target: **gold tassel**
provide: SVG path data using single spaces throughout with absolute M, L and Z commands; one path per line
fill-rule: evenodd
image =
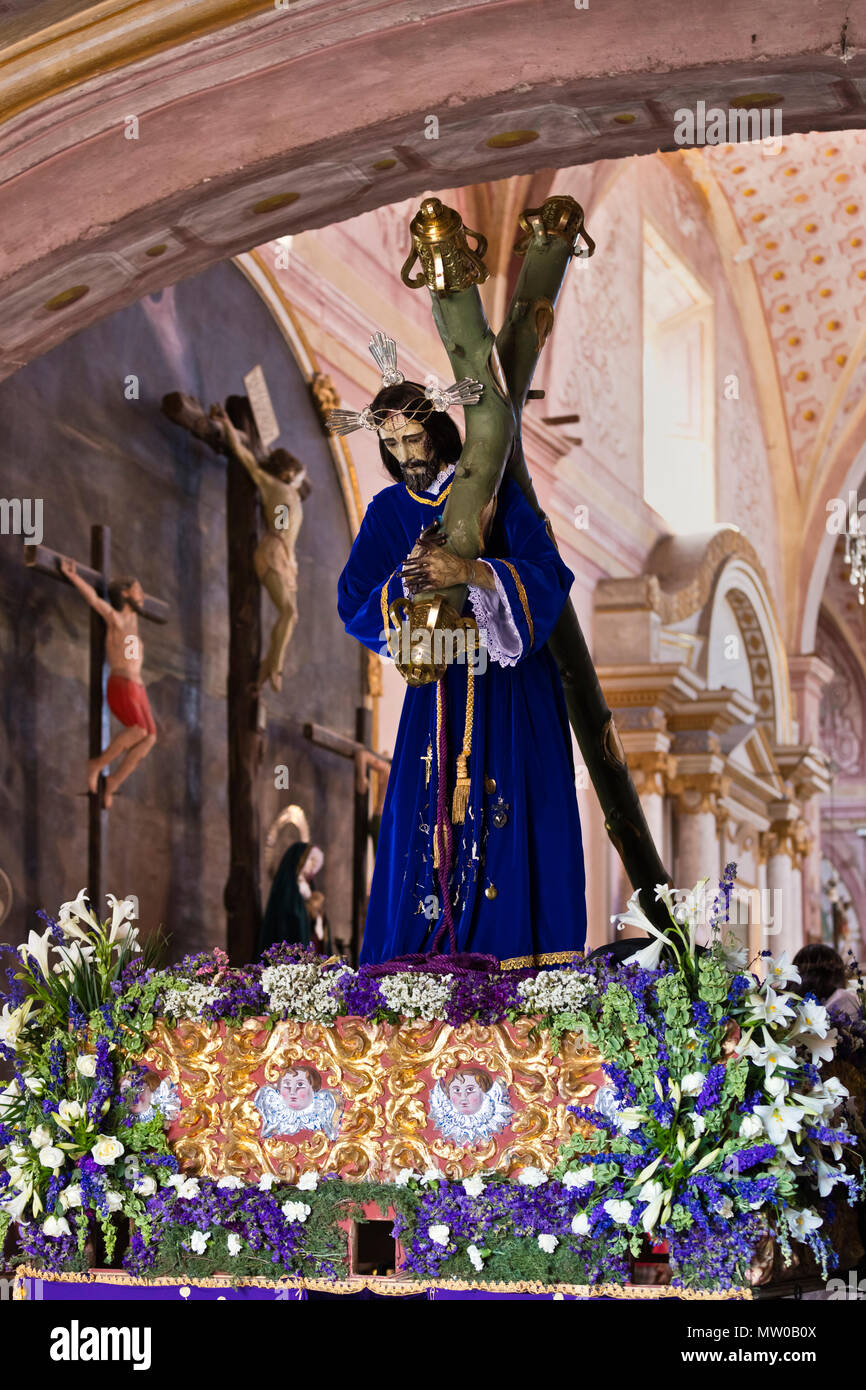
M 474 704 L 474 672 L 472 666 L 467 665 L 467 691 L 464 729 L 463 748 L 457 759 L 456 778 L 452 801 L 451 819 L 453 824 L 461 824 L 465 822 L 466 814 L 468 808 L 471 782 L 469 772 L 469 758 L 471 753 Z
M 453 824 L 464 823 L 468 806 L 471 781 L 468 772 L 468 761 L 465 754 L 461 753 L 457 759 L 457 776 L 452 801 L 451 819 Z
M 439 829 L 438 824 L 434 826 L 433 847 L 433 863 L 434 869 L 438 869 L 440 864 L 439 839 Z

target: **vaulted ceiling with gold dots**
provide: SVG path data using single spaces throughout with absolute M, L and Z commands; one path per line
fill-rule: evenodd
M 0 0 L 0 377 L 8 374 L 81 327 L 132 300 L 275 236 L 317 227 L 423 192 L 676 147 L 677 110 L 703 102 L 735 107 L 754 102 L 783 110 L 786 131 L 861 129 L 866 123 L 866 13 L 802 0 L 697 0 L 685 8 L 676 0 L 586 0 L 336 0 L 97 0 Z M 798 437 L 820 428 L 807 385 L 818 368 L 810 351 L 792 369 L 806 372 Z M 840 355 L 843 331 L 826 328 L 830 358 Z M 799 189 L 816 188 L 817 168 Z

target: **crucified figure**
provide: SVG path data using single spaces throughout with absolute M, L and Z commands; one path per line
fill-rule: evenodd
M 98 793 L 100 772 L 119 756 L 121 760 L 105 780 L 104 803 L 106 808 L 110 807 L 117 789 L 151 751 L 156 741 L 156 727 L 141 676 L 143 661 L 143 647 L 138 632 L 138 619 L 144 594 L 138 579 L 124 579 L 113 582 L 109 587 L 110 603 L 103 600 L 92 586 L 79 575 L 74 561 L 65 557 L 60 562 L 61 571 L 106 623 L 106 658 L 110 669 L 106 695 L 109 708 L 124 727 L 101 754 L 88 760 L 87 770 L 89 791 Z
M 303 465 L 284 449 L 275 450 L 261 465 L 231 421 L 224 407 L 218 404 L 211 406 L 210 417 L 221 425 L 227 447 L 248 472 L 260 494 L 266 530 L 256 547 L 254 562 L 257 577 L 267 591 L 277 610 L 278 616 L 272 630 L 267 653 L 262 661 L 258 676 L 258 690 L 269 680 L 273 688 L 278 691 L 282 688 L 282 669 L 287 648 L 297 622 L 297 581 L 298 571 L 295 548 L 303 517 L 303 499 L 309 495 L 310 485 Z

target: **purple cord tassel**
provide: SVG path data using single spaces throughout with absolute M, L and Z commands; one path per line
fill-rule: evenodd
M 443 675 L 439 681 L 441 700 L 441 717 L 438 741 L 437 816 L 434 834 L 439 844 L 439 864 L 437 872 L 442 902 L 442 922 L 431 944 L 430 955 L 436 955 L 447 930 L 450 952 L 456 953 L 457 948 L 450 897 L 450 881 L 453 853 L 452 831 L 447 801 L 447 732 L 446 679 Z

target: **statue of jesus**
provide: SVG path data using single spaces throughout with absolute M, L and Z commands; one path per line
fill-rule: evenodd
M 282 688 L 282 670 L 287 648 L 297 623 L 298 568 L 295 553 L 296 543 L 303 519 L 303 501 L 309 494 L 310 486 L 304 466 L 284 449 L 274 451 L 263 466 L 258 463 L 252 451 L 243 441 L 222 405 L 214 404 L 209 415 L 222 426 L 228 449 L 247 471 L 259 492 L 266 530 L 255 548 L 254 563 L 257 576 L 274 603 L 278 615 L 271 633 L 268 650 L 261 664 L 258 679 L 259 688 L 269 681 L 276 692 Z
M 104 791 L 104 805 L 109 808 L 119 787 L 151 751 L 156 742 L 157 731 L 141 675 L 143 663 L 143 646 L 139 635 L 138 620 L 144 595 L 140 582 L 134 578 L 113 581 L 109 586 L 109 603 L 101 598 L 94 588 L 79 575 L 74 561 L 66 557 L 61 560 L 61 571 L 106 623 L 106 659 L 110 670 L 106 696 L 108 707 L 124 727 L 101 754 L 88 760 L 87 769 L 89 791 L 98 792 L 100 772 L 120 755 L 120 761 L 106 779 Z
M 384 655 L 389 608 L 395 600 L 420 592 L 468 584 L 468 604 L 486 641 L 486 659 L 468 680 L 469 663 L 448 665 L 446 681 L 407 687 L 383 810 L 361 958 L 368 964 L 443 948 L 442 841 L 437 832 L 459 779 L 464 781 L 464 810 L 447 816 L 451 868 L 448 890 L 454 950 L 491 954 L 510 967 L 564 963 L 583 946 L 586 930 L 584 867 L 569 726 L 559 672 L 546 644 L 574 581 L 544 526 L 515 482 L 506 476 L 487 515 L 484 558 L 466 560 L 446 550 L 428 528 L 441 517 L 462 445 L 456 426 L 427 389 L 401 378 L 392 365 L 381 390 L 365 411 L 336 413 L 331 428 L 376 428 L 383 463 L 393 482 L 373 496 L 338 585 L 338 610 L 349 635 Z

